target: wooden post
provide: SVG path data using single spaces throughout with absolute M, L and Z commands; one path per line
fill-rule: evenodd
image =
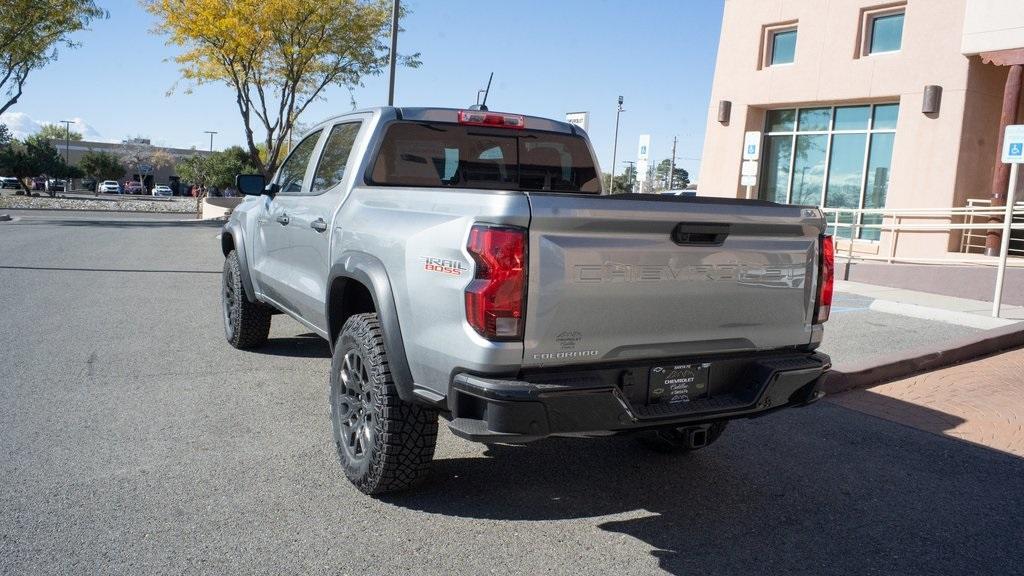
M 1009 183 L 1010 166 L 1001 162 L 1000 157 L 1002 152 L 1004 133 L 1007 126 L 1015 123 L 1021 94 L 1022 80 L 1024 73 L 1024 65 L 1016 63 L 1009 66 L 1007 78 L 1005 85 L 997 140 L 996 155 L 997 155 L 991 191 L 992 195 L 992 207 L 1004 206 L 1006 201 L 1006 193 Z M 986 234 L 985 254 L 989 256 L 998 256 L 1001 245 L 1001 231 L 997 229 L 990 229 Z M 1002 220 L 997 217 L 989 217 L 989 223 L 996 223 Z M 986 58 L 994 63 L 1000 63 L 997 58 Z

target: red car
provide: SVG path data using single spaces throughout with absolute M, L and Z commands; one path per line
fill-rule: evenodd
M 141 183 L 137 181 L 129 181 L 124 185 L 125 193 L 130 194 L 143 194 L 145 191 Z

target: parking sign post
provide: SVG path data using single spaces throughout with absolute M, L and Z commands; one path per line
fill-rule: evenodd
M 1002 157 L 1002 162 L 1011 164 L 1010 175 L 1003 221 L 999 259 L 993 303 L 992 316 L 998 318 L 1001 311 L 1001 301 L 1010 240 L 1016 189 L 1020 164 L 1024 162 L 1024 125 L 1011 125 L 1006 127 Z

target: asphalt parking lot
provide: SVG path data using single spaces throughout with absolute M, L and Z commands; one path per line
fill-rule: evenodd
M 331 445 L 327 401 L 328 346 L 296 322 L 276 316 L 269 345 L 257 352 L 238 352 L 223 342 L 218 295 L 221 260 L 214 225 L 176 223 L 157 216 L 120 220 L 115 215 L 37 213 L 0 225 L 0 569 L 5 574 L 237 573 L 414 574 L 456 573 L 693 574 L 1024 574 L 1024 461 L 1014 456 L 881 420 L 828 402 L 733 424 L 716 445 L 690 456 L 668 456 L 647 452 L 629 438 L 548 440 L 525 447 L 485 447 L 455 438 L 442 426 L 432 477 L 418 492 L 376 500 L 360 494 L 344 480 Z M 874 312 L 852 297 L 830 321 L 826 350 L 844 361 L 962 335 L 964 328 Z

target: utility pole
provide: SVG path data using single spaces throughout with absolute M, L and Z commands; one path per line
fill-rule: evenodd
M 393 0 L 393 7 L 391 33 L 391 42 L 389 60 L 389 71 L 390 77 L 389 81 L 388 102 L 388 106 L 394 106 L 394 96 L 395 80 L 397 61 L 397 45 L 399 26 L 400 0 Z
M 71 125 L 76 122 L 73 120 L 62 120 L 59 122 L 65 126 L 65 177 L 67 178 L 69 173 L 71 172 Z M 71 192 L 71 182 L 65 181 L 65 192 Z
M 630 173 L 629 192 L 635 192 L 636 175 L 636 171 L 635 167 L 636 161 L 623 161 L 623 163 L 629 165 L 630 169 L 631 167 Z
M 609 184 L 609 194 L 613 193 L 614 183 L 614 176 L 616 168 L 617 146 L 617 142 L 619 127 L 619 122 L 620 114 L 624 111 L 623 104 L 624 101 L 623 96 L 619 95 L 618 99 L 613 148 L 613 154 L 611 168 L 611 172 Z
M 674 182 L 674 174 L 676 154 L 677 137 L 673 136 L 673 143 L 670 166 L 668 177 L 668 190 L 672 190 Z
M 214 135 L 218 133 L 219 132 L 213 131 L 203 131 L 206 133 L 210 135 L 210 145 L 209 149 L 212 154 L 213 151 L 213 143 Z

